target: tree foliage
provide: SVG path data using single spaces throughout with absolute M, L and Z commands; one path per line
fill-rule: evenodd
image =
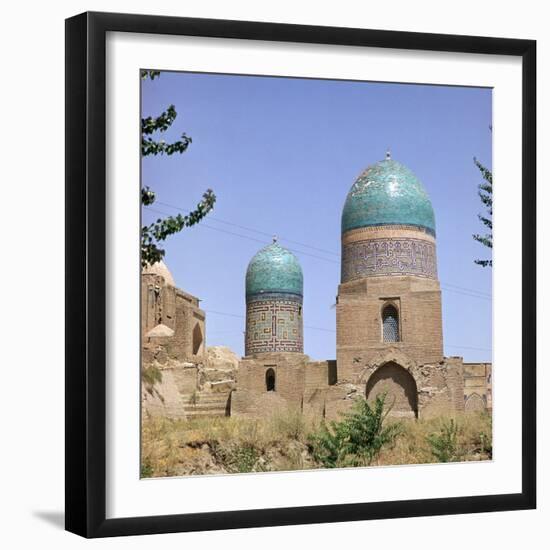
M 479 214 L 478 218 L 487 229 L 486 234 L 474 234 L 473 238 L 484 246 L 488 248 L 492 249 L 493 245 L 492 224 L 492 207 L 493 201 L 492 197 L 493 181 L 492 172 L 487 168 L 476 158 L 474 158 L 474 163 L 479 170 L 484 181 L 478 187 L 478 194 L 482 203 L 486 209 L 486 215 Z M 492 266 L 492 259 L 475 259 L 475 263 L 484 267 Z
M 216 196 L 210 188 L 204 192 L 201 200 L 192 211 L 185 215 L 168 216 L 164 218 L 158 218 L 154 223 L 142 226 L 141 231 L 141 261 L 142 267 L 159 261 L 165 256 L 165 251 L 160 244 L 169 236 L 179 232 L 185 227 L 190 227 L 200 222 L 212 209 L 216 200 Z M 157 117 L 149 116 L 141 119 L 141 151 L 142 157 L 164 155 L 183 154 L 192 142 L 191 137 L 183 133 L 178 140 L 168 143 L 164 140 L 155 138 L 155 134 L 166 132 L 172 126 L 177 116 L 175 105 L 171 105 Z M 141 192 L 141 200 L 142 206 L 150 206 L 156 201 L 156 193 L 148 185 L 142 185 Z M 141 70 L 141 78 L 153 80 L 160 76 L 160 71 Z
M 328 426 L 324 422 L 318 431 L 310 437 L 310 441 L 314 458 L 326 468 L 353 466 L 366 466 L 371 464 L 378 456 L 384 446 L 392 443 L 401 432 L 402 426 L 398 423 L 386 425 L 385 420 L 392 407 L 385 407 L 386 394 L 378 394 L 372 407 L 365 398 L 358 399 L 349 413 L 344 414 L 342 421 L 332 421 Z

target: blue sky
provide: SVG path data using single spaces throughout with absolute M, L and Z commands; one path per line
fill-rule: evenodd
M 195 206 L 206 188 L 213 188 L 218 198 L 214 209 L 202 223 L 169 238 L 165 243 L 166 261 L 179 287 L 199 297 L 207 316 L 207 345 L 226 345 L 242 355 L 245 307 L 244 282 L 247 265 L 252 256 L 276 234 L 282 244 L 297 254 L 304 272 L 304 295 L 305 352 L 315 359 L 335 359 L 335 298 L 340 275 L 340 217 L 345 198 L 355 179 L 366 166 L 382 159 L 388 146 L 394 159 L 408 166 L 424 184 L 431 198 L 436 215 L 438 270 L 442 288 L 445 355 L 462 355 L 466 361 L 491 361 L 491 270 L 474 265 L 473 259 L 487 256 L 489 251 L 471 239 L 473 233 L 484 231 L 476 215 L 483 210 L 476 191 L 482 178 L 473 163 L 474 155 L 491 168 L 492 95 L 490 89 L 339 81 L 163 72 L 158 79 L 142 81 L 142 116 L 155 116 L 174 103 L 179 116 L 162 138 L 174 142 L 183 131 L 192 137 L 193 142 L 183 155 L 147 157 L 142 162 L 142 182 L 157 191 L 157 203 L 143 210 L 143 223 Z

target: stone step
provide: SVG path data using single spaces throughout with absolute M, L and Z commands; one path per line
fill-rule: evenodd
M 188 419 L 195 418 L 211 418 L 224 417 L 226 416 L 225 409 L 220 409 L 216 410 L 210 410 L 204 411 L 206 410 L 186 411 L 184 416 Z
M 195 403 L 191 403 L 188 398 L 184 406 L 185 416 L 189 418 L 200 417 L 218 417 L 226 415 L 226 408 L 229 395 L 230 394 L 226 393 L 198 392 L 196 395 L 196 399 Z
M 201 409 L 199 410 L 221 409 L 221 408 L 225 409 L 226 403 L 227 402 L 222 402 L 224 403 L 202 403 L 204 404 L 199 403 L 194 405 L 195 404 L 185 404 L 184 407 L 185 410 L 196 410 Z
M 226 395 L 225 397 L 218 399 L 201 398 L 197 398 L 194 402 L 187 399 L 185 401 L 186 406 L 190 406 L 205 405 L 215 404 L 217 405 L 224 404 L 227 402 L 228 398 Z

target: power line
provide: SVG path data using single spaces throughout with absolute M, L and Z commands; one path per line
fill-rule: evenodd
M 449 292 L 452 292 L 457 294 L 474 298 L 483 299 L 481 300 L 491 301 L 492 299 L 491 297 L 480 295 L 475 294 L 467 292 L 465 292 L 445 287 L 447 286 L 441 286 L 442 290 Z
M 265 245 L 270 243 L 269 242 L 245 235 L 244 235 L 213 226 L 212 226 L 202 221 L 200 223 L 200 227 L 204 227 L 220 232 L 257 242 Z M 331 263 L 338 264 L 338 260 L 334 260 L 299 250 L 288 248 L 292 252 L 322 260 Z M 146 208 L 150 211 L 158 213 L 167 216 L 171 216 L 170 213 L 147 206 Z
M 446 282 L 443 282 L 443 284 L 449 287 L 452 287 L 456 289 L 472 293 L 474 293 L 485 296 L 486 297 L 491 297 L 491 294 L 484 291 L 480 291 L 473 289 L 471 289 Z
M 485 348 L 469 346 L 463 346 L 451 344 L 445 344 L 445 347 L 453 348 L 458 349 L 464 349 L 480 351 L 493 351 L 489 348 Z M 231 313 L 217 311 L 211 310 L 203 310 L 207 313 L 215 314 L 219 315 L 232 317 L 241 319 L 245 319 L 245 316 Z M 304 329 L 305 328 L 327 332 L 336 333 L 336 330 L 319 327 L 312 326 L 308 325 L 304 325 Z M 233 332 L 232 330 L 228 332 Z
M 488 348 L 484 348 L 467 346 L 459 346 L 455 345 L 445 344 L 445 347 L 455 348 L 460 349 L 464 349 L 482 351 L 491 351 L 492 353 L 492 349 Z
M 245 316 L 231 313 L 223 312 L 212 310 L 208 310 L 204 309 L 205 313 L 215 314 L 223 316 L 227 316 L 236 318 L 245 319 Z M 334 333 L 337 332 L 333 329 L 329 329 L 321 327 L 317 327 L 308 325 L 304 325 L 304 328 L 321 331 Z
M 212 310 L 208 310 L 204 309 L 205 313 L 215 314 L 225 316 L 233 317 L 243 319 L 245 318 L 245 316 L 237 314 L 227 313 L 228 312 L 223 312 Z
M 465 296 L 491 301 L 493 297 L 488 293 L 468 288 L 441 281 L 443 290 Z M 270 244 L 264 240 L 234 232 L 213 226 L 201 221 L 200 226 L 217 231 L 263 244 Z M 291 248 L 288 250 L 303 255 L 315 258 L 327 262 L 336 264 L 340 263 L 339 261 L 323 257 L 313 254 Z M 149 211 L 168 216 L 172 214 L 149 206 L 145 206 Z M 270 234 L 228 222 L 224 223 L 269 236 Z M 159 202 L 159 204 L 164 204 L 178 210 L 189 211 L 164 203 Z M 309 245 L 301 244 L 303 246 L 318 250 L 324 250 Z M 285 239 L 289 242 L 298 242 Z
M 209 216 L 209 219 L 224 224 L 248 231 L 257 233 L 268 237 L 272 237 L 274 233 L 269 233 L 259 230 L 224 220 L 213 216 Z M 321 248 L 297 241 L 288 238 L 280 235 L 278 235 L 279 239 L 301 246 L 332 255 L 339 256 L 336 252 Z M 157 201 L 158 204 L 180 211 L 189 213 L 191 211 L 165 202 Z

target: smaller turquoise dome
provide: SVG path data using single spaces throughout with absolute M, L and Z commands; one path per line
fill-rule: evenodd
M 301 267 L 295 255 L 275 242 L 263 248 L 253 257 L 248 266 L 246 276 L 246 297 L 271 292 L 279 292 L 303 296 L 303 276 Z
M 435 222 L 434 213 L 430 199 L 423 185 L 410 169 L 392 159 L 388 153 L 386 159 L 367 167 L 354 183 L 347 196 L 342 215 L 342 233 L 354 229 L 371 226 L 396 225 L 413 225 L 424 229 L 435 235 Z

